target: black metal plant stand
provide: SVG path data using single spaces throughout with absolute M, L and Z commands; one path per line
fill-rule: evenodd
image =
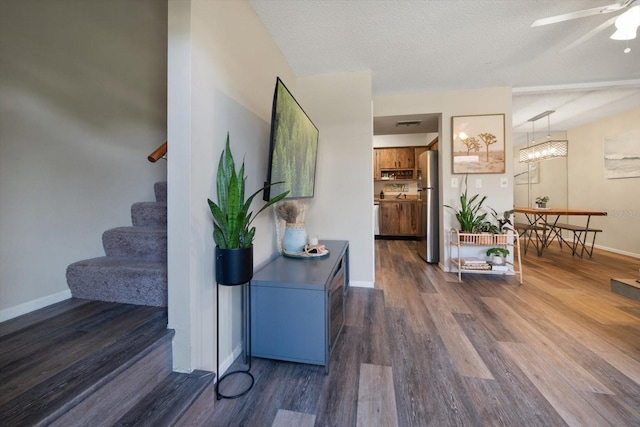
M 241 397 L 250 391 L 254 384 L 255 380 L 253 376 L 250 372 L 251 366 L 251 287 L 250 282 L 240 284 L 242 287 L 242 308 L 243 314 L 242 318 L 243 328 L 243 338 L 245 361 L 247 365 L 247 369 L 242 369 L 228 372 L 219 377 L 220 368 L 219 361 L 219 282 L 216 285 L 216 297 L 217 327 L 216 360 L 216 364 L 218 379 L 215 386 L 216 400 L 225 399 L 233 399 Z M 231 395 L 225 395 L 219 391 L 219 387 L 222 381 L 230 376 L 240 374 L 249 375 L 250 383 L 246 389 L 237 394 Z

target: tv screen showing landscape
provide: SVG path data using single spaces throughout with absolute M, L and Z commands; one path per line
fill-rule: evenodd
M 268 182 L 273 183 L 282 181 L 282 183 L 273 185 L 265 192 L 264 199 L 269 200 L 271 195 L 276 196 L 287 190 L 291 191 L 286 198 L 310 198 L 314 196 L 314 188 L 317 148 L 319 135 L 319 131 L 282 82 L 278 77 L 274 95 L 272 115 L 269 168 Z

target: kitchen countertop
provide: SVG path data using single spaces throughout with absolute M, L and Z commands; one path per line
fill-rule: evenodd
M 408 195 L 406 199 L 404 197 L 402 198 L 396 198 L 396 196 L 385 196 L 384 200 L 379 198 L 380 197 L 374 197 L 374 203 L 377 203 L 382 202 L 380 203 L 389 202 L 415 202 L 419 201 L 416 195 Z

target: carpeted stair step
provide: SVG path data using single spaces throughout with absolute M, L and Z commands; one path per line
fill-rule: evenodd
M 132 226 L 154 228 L 162 228 L 166 229 L 167 225 L 167 207 L 166 202 L 137 202 L 132 205 L 131 210 Z
M 157 203 L 158 202 L 162 202 L 166 203 L 167 201 L 167 182 L 165 181 L 163 182 L 158 182 L 154 184 L 154 190 Z
M 135 227 L 119 227 L 108 230 L 104 232 L 102 238 L 105 254 L 109 257 L 128 257 L 148 261 L 166 261 L 167 257 L 167 233 L 166 229 L 158 229 L 133 226 Z
M 104 232 L 102 238 L 106 256 L 77 262 L 67 268 L 67 280 L 73 296 L 78 298 L 152 306 L 166 306 L 167 300 L 167 182 L 158 182 L 154 184 L 155 202 L 139 202 L 131 206 L 132 227 L 117 227 Z
M 156 262 L 116 257 L 100 257 L 81 261 L 71 264 L 67 269 L 67 282 L 73 296 L 77 298 L 151 306 L 167 307 L 167 267 L 166 262 Z
M 157 426 L 161 425 L 172 426 L 178 423 L 208 386 L 213 387 L 214 373 L 205 371 L 195 371 L 189 374 L 172 372 L 136 405 L 114 424 L 114 426 Z

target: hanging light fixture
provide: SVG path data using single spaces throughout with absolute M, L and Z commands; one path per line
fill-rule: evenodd
M 616 18 L 615 22 L 616 32 L 610 36 L 611 39 L 616 40 L 631 40 L 636 38 L 637 29 L 640 24 L 640 6 L 634 6 Z
M 551 139 L 550 130 L 550 115 L 556 111 L 554 110 L 549 110 L 527 120 L 532 123 L 532 127 L 533 131 L 532 140 L 533 145 L 520 149 L 519 154 L 519 162 L 522 163 L 536 162 L 542 160 L 568 156 L 568 140 L 563 140 Z M 548 134 L 545 141 L 535 144 L 535 121 L 547 116 L 548 120 Z

